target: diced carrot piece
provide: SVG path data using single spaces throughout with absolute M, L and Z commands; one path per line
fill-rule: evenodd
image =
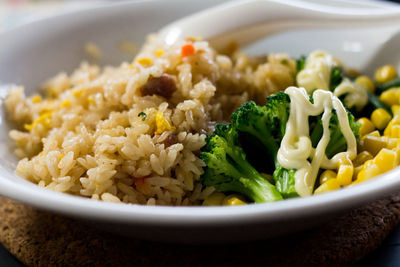
M 181 53 L 182 57 L 184 57 L 192 55 L 195 53 L 195 49 L 192 43 L 188 43 L 184 45 L 181 48 Z

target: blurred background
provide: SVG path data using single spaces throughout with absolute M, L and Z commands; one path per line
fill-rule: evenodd
M 73 10 L 86 8 L 114 3 L 124 1 L 130 1 L 128 0 L 0 0 L 0 31 L 21 24 L 48 16 L 54 15 L 61 12 L 67 12 Z M 362 1 L 377 2 L 400 3 L 400 0 L 351 0 L 351 2 Z M 216 0 L 212 1 L 204 1 L 211 6 L 229 0 Z M 326 3 L 329 4 L 329 0 L 298 0 L 303 1 L 322 3 Z M 195 2 L 200 0 L 186 0 Z M 169 2 L 174 0 L 165 0 Z M 129 0 L 132 1 L 139 1 L 137 0 Z

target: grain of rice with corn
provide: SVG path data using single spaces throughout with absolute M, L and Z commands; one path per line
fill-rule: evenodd
M 43 85 L 43 95 L 24 96 L 24 87 L 14 86 L 5 101 L 5 106 L 11 119 L 17 123 L 17 129 L 9 132 L 16 145 L 15 153 L 21 158 L 17 167 L 17 173 L 26 179 L 41 186 L 57 191 L 104 201 L 159 205 L 197 205 L 214 191 L 213 187 L 203 188 L 198 181 L 205 165 L 199 157 L 200 150 L 205 144 L 206 133 L 211 133 L 216 122 L 229 121 L 232 112 L 246 101 L 253 100 L 263 105 L 267 95 L 282 90 L 295 83 L 296 63 L 285 54 L 272 54 L 267 57 L 251 58 L 243 54 L 235 53 L 229 56 L 216 53 L 205 41 L 190 38 L 170 47 L 163 46 L 155 36 L 150 36 L 142 49 L 131 63 L 123 63 L 118 67 L 101 67 L 84 63 L 70 75 L 60 73 Z

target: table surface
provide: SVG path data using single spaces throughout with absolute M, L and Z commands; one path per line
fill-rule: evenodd
M 357 266 L 400 266 L 400 225 L 398 225 L 378 249 L 374 251 L 365 257 L 362 261 L 357 264 Z M 26 19 L 26 12 L 15 12 L 15 8 L 12 15 L 10 12 L 0 17 L 0 30 L 14 26 L 20 22 L 20 18 L 24 17 Z M 0 244 L 0 266 L 13 267 L 20 267 L 25 265 L 21 263 L 12 255 Z M 84 1 L 87 6 L 90 6 L 94 4 L 94 1 Z M 40 9 L 41 15 L 49 15 L 46 8 L 46 12 Z M 70 2 L 71 7 L 75 8 L 76 2 L 74 3 Z M 37 11 L 39 9 L 31 10 L 29 9 L 27 12 Z M 82 7 L 82 3 L 80 1 L 79 6 Z M 394 2 L 398 2 L 398 0 L 391 0 Z M 5 4 L 0 4 L 3 8 Z M 2 8 L 3 12 L 7 9 Z M 97 3 L 103 1 L 99 0 Z M 53 9 L 56 6 L 52 6 Z
M 382 267 L 391 266 L 400 266 L 400 223 L 387 238 L 379 248 L 368 255 L 355 266 L 378 266 Z M 24 266 L 0 244 L 0 266 L 13 267 L 20 267 Z

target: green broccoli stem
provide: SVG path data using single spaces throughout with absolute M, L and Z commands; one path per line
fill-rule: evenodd
M 313 147 L 316 147 L 320 139 L 323 134 L 323 127 L 321 122 L 319 121 L 317 122 L 316 122 L 314 127 L 312 128 L 311 132 L 310 137 L 312 144 Z
M 389 89 L 393 87 L 399 87 L 400 85 L 400 77 L 399 77 L 395 79 L 390 81 L 383 84 L 377 84 L 376 86 L 378 93 L 382 93 L 384 91 Z
M 245 187 L 248 192 L 247 194 L 252 196 L 253 200 L 257 203 L 277 201 L 282 199 L 282 196 L 276 188 L 271 184 L 263 177 L 260 175 L 255 175 L 250 179 L 244 178 L 240 178 L 240 181 Z
M 275 184 L 276 188 L 281 194 L 285 199 L 288 198 L 297 197 L 298 195 L 295 188 L 295 174 L 297 170 L 295 169 L 286 169 L 282 167 L 279 163 L 280 162 L 276 162 L 276 168 L 273 174 L 273 177 L 275 181 Z
M 345 138 L 343 138 L 341 131 L 331 131 L 330 139 L 325 151 L 325 153 L 329 159 L 330 158 L 340 152 L 345 150 L 347 146 L 347 142 Z M 320 139 L 323 134 L 323 127 L 320 121 L 319 121 L 312 130 L 311 135 L 310 133 L 310 138 L 312 142 L 312 146 L 315 147 L 317 146 Z
M 282 199 L 282 197 L 278 190 L 263 177 L 259 174 L 257 170 L 242 156 L 242 154 L 235 150 L 230 147 L 226 147 L 225 150 L 226 152 L 233 160 L 236 163 L 239 170 L 236 174 L 237 177 L 240 177 L 239 180 L 244 186 L 245 190 L 239 193 L 245 193 L 253 199 L 256 203 L 276 201 Z
M 367 90 L 368 98 L 369 102 L 365 108 L 366 109 L 372 110 L 370 111 L 380 108 L 382 108 L 389 112 L 389 114 L 393 115 L 391 109 L 380 100 L 379 97 Z
M 209 151 L 201 152 L 201 157 L 208 167 L 202 177 L 201 182 L 207 186 L 214 186 L 217 191 L 226 192 L 235 192 L 243 194 L 257 203 L 281 200 L 282 197 L 273 184 L 271 184 L 263 177 L 259 173 L 248 161 L 245 153 L 241 147 L 237 145 L 237 132 L 229 127 L 219 125 L 215 131 L 215 135 L 207 139 L 208 145 L 204 148 Z
M 347 147 L 347 140 L 344 138 L 343 137 L 342 133 L 338 131 L 335 131 L 333 135 L 331 135 L 330 140 L 326 148 L 325 153 L 328 158 L 330 158 L 342 151 L 345 151 Z

